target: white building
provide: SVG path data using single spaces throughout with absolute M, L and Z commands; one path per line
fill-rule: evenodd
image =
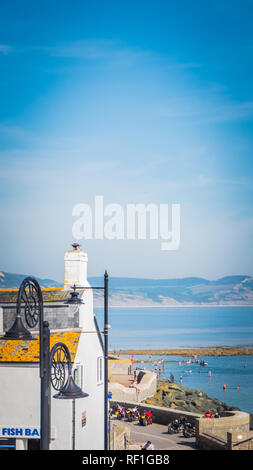
M 69 296 L 69 291 L 74 282 L 77 286 L 90 287 L 87 278 L 87 254 L 78 248 L 65 253 L 65 275 L 64 288 L 42 289 L 44 305 L 44 318 L 48 321 L 51 334 L 50 339 L 50 349 L 56 342 L 63 342 L 70 350 L 75 379 L 84 392 L 88 393 L 88 397 L 75 400 L 63 400 L 52 398 L 57 393 L 51 386 L 51 435 L 50 450 L 91 450 L 104 448 L 104 380 L 103 341 L 93 311 L 93 290 L 80 291 L 80 296 L 84 303 L 80 305 L 74 305 L 68 306 L 64 303 Z M 0 446 L 13 446 L 17 449 L 24 449 L 39 448 L 40 418 L 39 341 L 17 341 L 0 339 Z M 12 326 L 16 313 L 15 309 L 17 294 L 17 289 L 0 289 L 0 328 L 4 332 Z

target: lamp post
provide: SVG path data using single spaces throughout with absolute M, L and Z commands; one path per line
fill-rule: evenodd
M 104 279 L 104 398 L 105 404 L 104 415 L 105 413 L 104 422 L 104 450 L 108 450 L 108 331 L 109 327 L 108 320 L 108 274 L 105 270 Z
M 72 399 L 72 403 L 73 415 L 72 424 L 73 428 L 72 433 L 72 450 L 75 450 L 75 401 L 76 399 L 88 397 L 89 395 L 81 390 L 81 388 L 76 385 L 73 378 L 72 365 L 70 353 L 67 347 L 64 343 L 59 342 L 55 344 L 51 351 L 50 358 L 51 380 L 51 384 L 58 393 L 53 396 L 53 398 L 58 399 Z
M 108 439 L 109 430 L 108 427 L 109 419 L 108 414 L 108 334 L 110 326 L 108 322 L 108 304 L 109 282 L 109 277 L 107 271 L 105 271 L 104 276 L 104 286 L 94 287 L 95 286 L 84 287 L 73 285 L 73 292 L 70 293 L 71 297 L 66 301 L 66 304 L 78 304 L 83 303 L 79 297 L 78 299 L 78 292 L 75 290 L 104 290 L 104 329 L 102 333 L 104 334 L 104 450 L 108 450 L 108 446 L 110 443 Z
M 50 358 L 50 336 L 49 323 L 44 320 L 41 328 L 40 339 L 40 367 L 41 371 L 40 375 L 41 379 L 41 446 L 41 450 L 49 450 L 50 438 L 50 432 L 51 428 L 50 424 L 51 404 L 50 381 L 50 368 L 49 364 Z

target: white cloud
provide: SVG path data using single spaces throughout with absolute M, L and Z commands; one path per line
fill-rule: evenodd
M 191 122 L 197 124 L 212 122 L 227 122 L 236 120 L 251 119 L 253 118 L 253 101 L 231 102 L 223 102 L 220 100 L 216 100 L 216 103 L 207 97 L 202 99 L 195 99 L 187 100 L 187 98 L 175 100 L 167 103 L 167 107 L 163 109 L 161 107 L 160 113 L 162 117 L 170 119 L 191 119 Z
M 114 40 L 106 40 L 100 39 L 98 40 L 83 40 L 63 43 L 53 46 L 37 48 L 47 53 L 52 57 L 75 59 L 80 59 L 92 61 L 110 61 L 124 63 L 130 63 L 135 60 L 148 54 L 144 51 L 141 51 L 136 48 L 124 46 L 120 41 Z
M 189 62 L 183 63 L 177 62 L 179 63 L 172 63 L 167 65 L 167 68 L 170 69 L 170 68 L 175 69 L 183 69 L 181 70 L 188 69 L 200 68 L 204 65 L 203 64 L 196 62 Z

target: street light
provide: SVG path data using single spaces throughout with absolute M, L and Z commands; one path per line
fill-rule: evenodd
M 55 344 L 51 351 L 50 358 L 51 380 L 51 384 L 58 393 L 53 396 L 54 398 L 59 399 L 72 399 L 73 418 L 72 421 L 73 430 L 72 437 L 72 449 L 75 450 L 75 400 L 80 398 L 84 398 L 89 396 L 88 394 L 83 392 L 80 387 L 75 384 L 72 373 L 72 366 L 71 357 L 68 347 L 63 343 L 60 342 Z
M 76 287 L 79 290 L 104 290 L 104 329 L 102 333 L 104 334 L 104 450 L 108 450 L 108 333 L 110 326 L 108 323 L 108 291 L 109 277 L 107 271 L 105 271 L 104 276 L 104 286 L 97 287 L 89 286 L 90 287 L 73 286 L 74 292 L 70 293 L 71 297 L 64 303 L 68 304 L 83 303 L 78 297 L 78 293 L 76 291 Z
M 72 286 L 73 291 L 71 292 L 70 293 L 71 297 L 65 302 L 63 303 L 68 304 L 83 304 L 84 302 L 79 297 L 79 292 L 76 291 L 77 287 L 74 283 L 74 286 Z

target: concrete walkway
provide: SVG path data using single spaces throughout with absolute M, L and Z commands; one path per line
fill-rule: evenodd
M 146 427 L 141 426 L 138 422 L 129 423 L 123 419 L 124 425 L 130 426 L 130 439 L 133 444 L 136 443 L 142 445 L 149 440 L 151 441 L 154 446 L 155 450 L 196 450 L 195 438 L 190 438 L 188 439 L 183 436 L 182 433 L 176 434 L 168 434 L 167 430 L 167 426 L 155 423 L 151 424 Z
M 110 382 L 113 383 L 118 383 L 126 387 L 129 387 L 134 381 L 134 375 L 130 374 L 131 375 L 123 374 L 112 374 L 110 377 Z

